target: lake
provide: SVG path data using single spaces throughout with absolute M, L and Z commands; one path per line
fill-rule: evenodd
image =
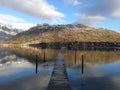
M 120 51 L 109 51 L 101 50 L 103 51 L 95 50 L 96 51 L 90 50 L 70 50 L 62 49 L 64 50 L 56 49 L 52 49 L 48 48 L 44 49 L 32 47 L 13 47 L 9 48 L 0 48 L 0 90 L 47 90 L 47 87 L 53 70 L 54 64 L 54 63 L 58 54 L 58 53 L 62 53 L 66 67 L 67 73 L 69 80 L 70 85 L 72 89 L 73 90 L 120 90 L 120 69 L 119 71 L 120 65 Z M 37 68 L 36 67 L 36 59 L 38 63 Z

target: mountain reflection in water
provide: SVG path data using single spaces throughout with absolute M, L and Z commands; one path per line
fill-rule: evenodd
M 10 88 L 12 88 L 11 90 L 15 90 L 17 87 L 20 88 L 20 89 L 16 89 L 19 90 L 27 90 L 24 88 L 28 88 L 32 90 L 45 90 L 47 87 L 53 68 L 54 62 L 58 53 L 61 52 L 63 56 L 67 69 L 68 76 L 69 78 L 70 84 L 73 90 L 119 90 L 120 88 L 120 71 L 117 69 L 120 68 L 120 52 L 118 51 L 93 51 L 73 50 L 68 50 L 52 49 L 48 48 L 44 49 L 32 47 L 13 47 L 15 48 L 10 48 L 0 49 L 0 69 L 1 73 L 0 74 L 0 79 L 1 77 L 4 82 L 5 80 L 5 78 L 8 79 L 15 79 L 11 77 L 13 77 L 17 74 L 18 76 L 22 76 L 24 78 L 20 79 L 20 78 L 15 81 L 10 81 L 10 83 L 4 83 L 2 86 L 0 83 L 0 90 L 7 90 Z M 36 58 L 38 61 L 38 73 L 36 77 L 35 73 Z M 14 88 L 10 87 L 17 82 L 17 86 L 16 88 Z M 82 54 L 84 58 L 83 66 L 82 68 Z M 6 70 L 2 68 L 5 66 Z M 10 77 L 11 78 L 6 78 L 7 75 L 7 77 L 10 76 Z M 49 68 L 45 68 L 46 65 Z M 32 82 L 36 84 L 36 85 L 32 84 Z M 7 86 L 8 86 L 8 88 L 4 88 Z M 81 70 L 81 69 L 83 69 L 82 73 Z M 23 81 L 26 80 L 26 83 Z M 5 75 L 6 72 L 6 76 L 3 75 Z M 21 70 L 24 69 L 23 71 Z M 7 71 L 2 71 L 5 70 Z M 20 70 L 22 71 L 17 71 Z M 27 73 L 26 75 L 24 74 Z M 11 74 L 12 72 L 12 76 Z M 43 84 L 44 82 L 44 86 Z
M 81 65 L 81 56 L 84 55 L 85 59 L 84 57 L 85 61 L 85 65 L 100 64 L 105 64 L 115 62 L 120 60 L 120 52 L 118 51 L 84 51 L 76 50 L 78 51 L 72 50 L 66 50 L 62 51 L 57 49 L 45 49 L 30 47 L 25 47 L 23 48 L 7 48 L 6 50 L 11 52 L 18 56 L 18 57 L 22 57 L 28 59 L 30 62 L 35 63 L 35 60 L 38 59 L 40 63 L 44 62 L 44 57 L 45 59 L 45 61 L 53 61 L 55 60 L 58 53 L 61 52 L 63 54 L 64 60 L 67 66 L 77 66 Z M 44 55 L 45 53 L 45 57 Z

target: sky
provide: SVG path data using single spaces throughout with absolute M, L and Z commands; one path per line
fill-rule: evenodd
M 17 28 L 26 29 L 27 29 L 37 24 L 47 23 L 50 24 L 77 24 L 77 23 L 95 27 L 107 28 L 108 29 L 114 30 L 118 32 L 120 32 L 120 0 L 0 0 L 0 23 L 5 24 L 11 25 Z

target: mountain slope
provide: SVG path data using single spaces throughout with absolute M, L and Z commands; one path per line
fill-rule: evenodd
M 120 33 L 113 31 L 101 28 L 96 28 L 85 26 L 80 24 L 74 25 L 70 24 L 66 25 L 52 25 L 45 24 L 41 25 L 38 25 L 31 28 L 27 31 L 17 34 L 16 36 L 11 39 L 7 40 L 6 43 L 15 43 L 19 44 L 21 43 L 28 44 L 44 42 L 71 42 L 75 41 L 84 42 L 120 42 Z

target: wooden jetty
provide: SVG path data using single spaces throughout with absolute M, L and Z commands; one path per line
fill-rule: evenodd
M 67 75 L 65 64 L 61 53 L 59 53 L 57 57 L 57 60 L 55 61 L 54 68 L 52 73 L 51 78 L 48 85 L 48 90 L 71 90 L 69 83 L 69 81 Z

